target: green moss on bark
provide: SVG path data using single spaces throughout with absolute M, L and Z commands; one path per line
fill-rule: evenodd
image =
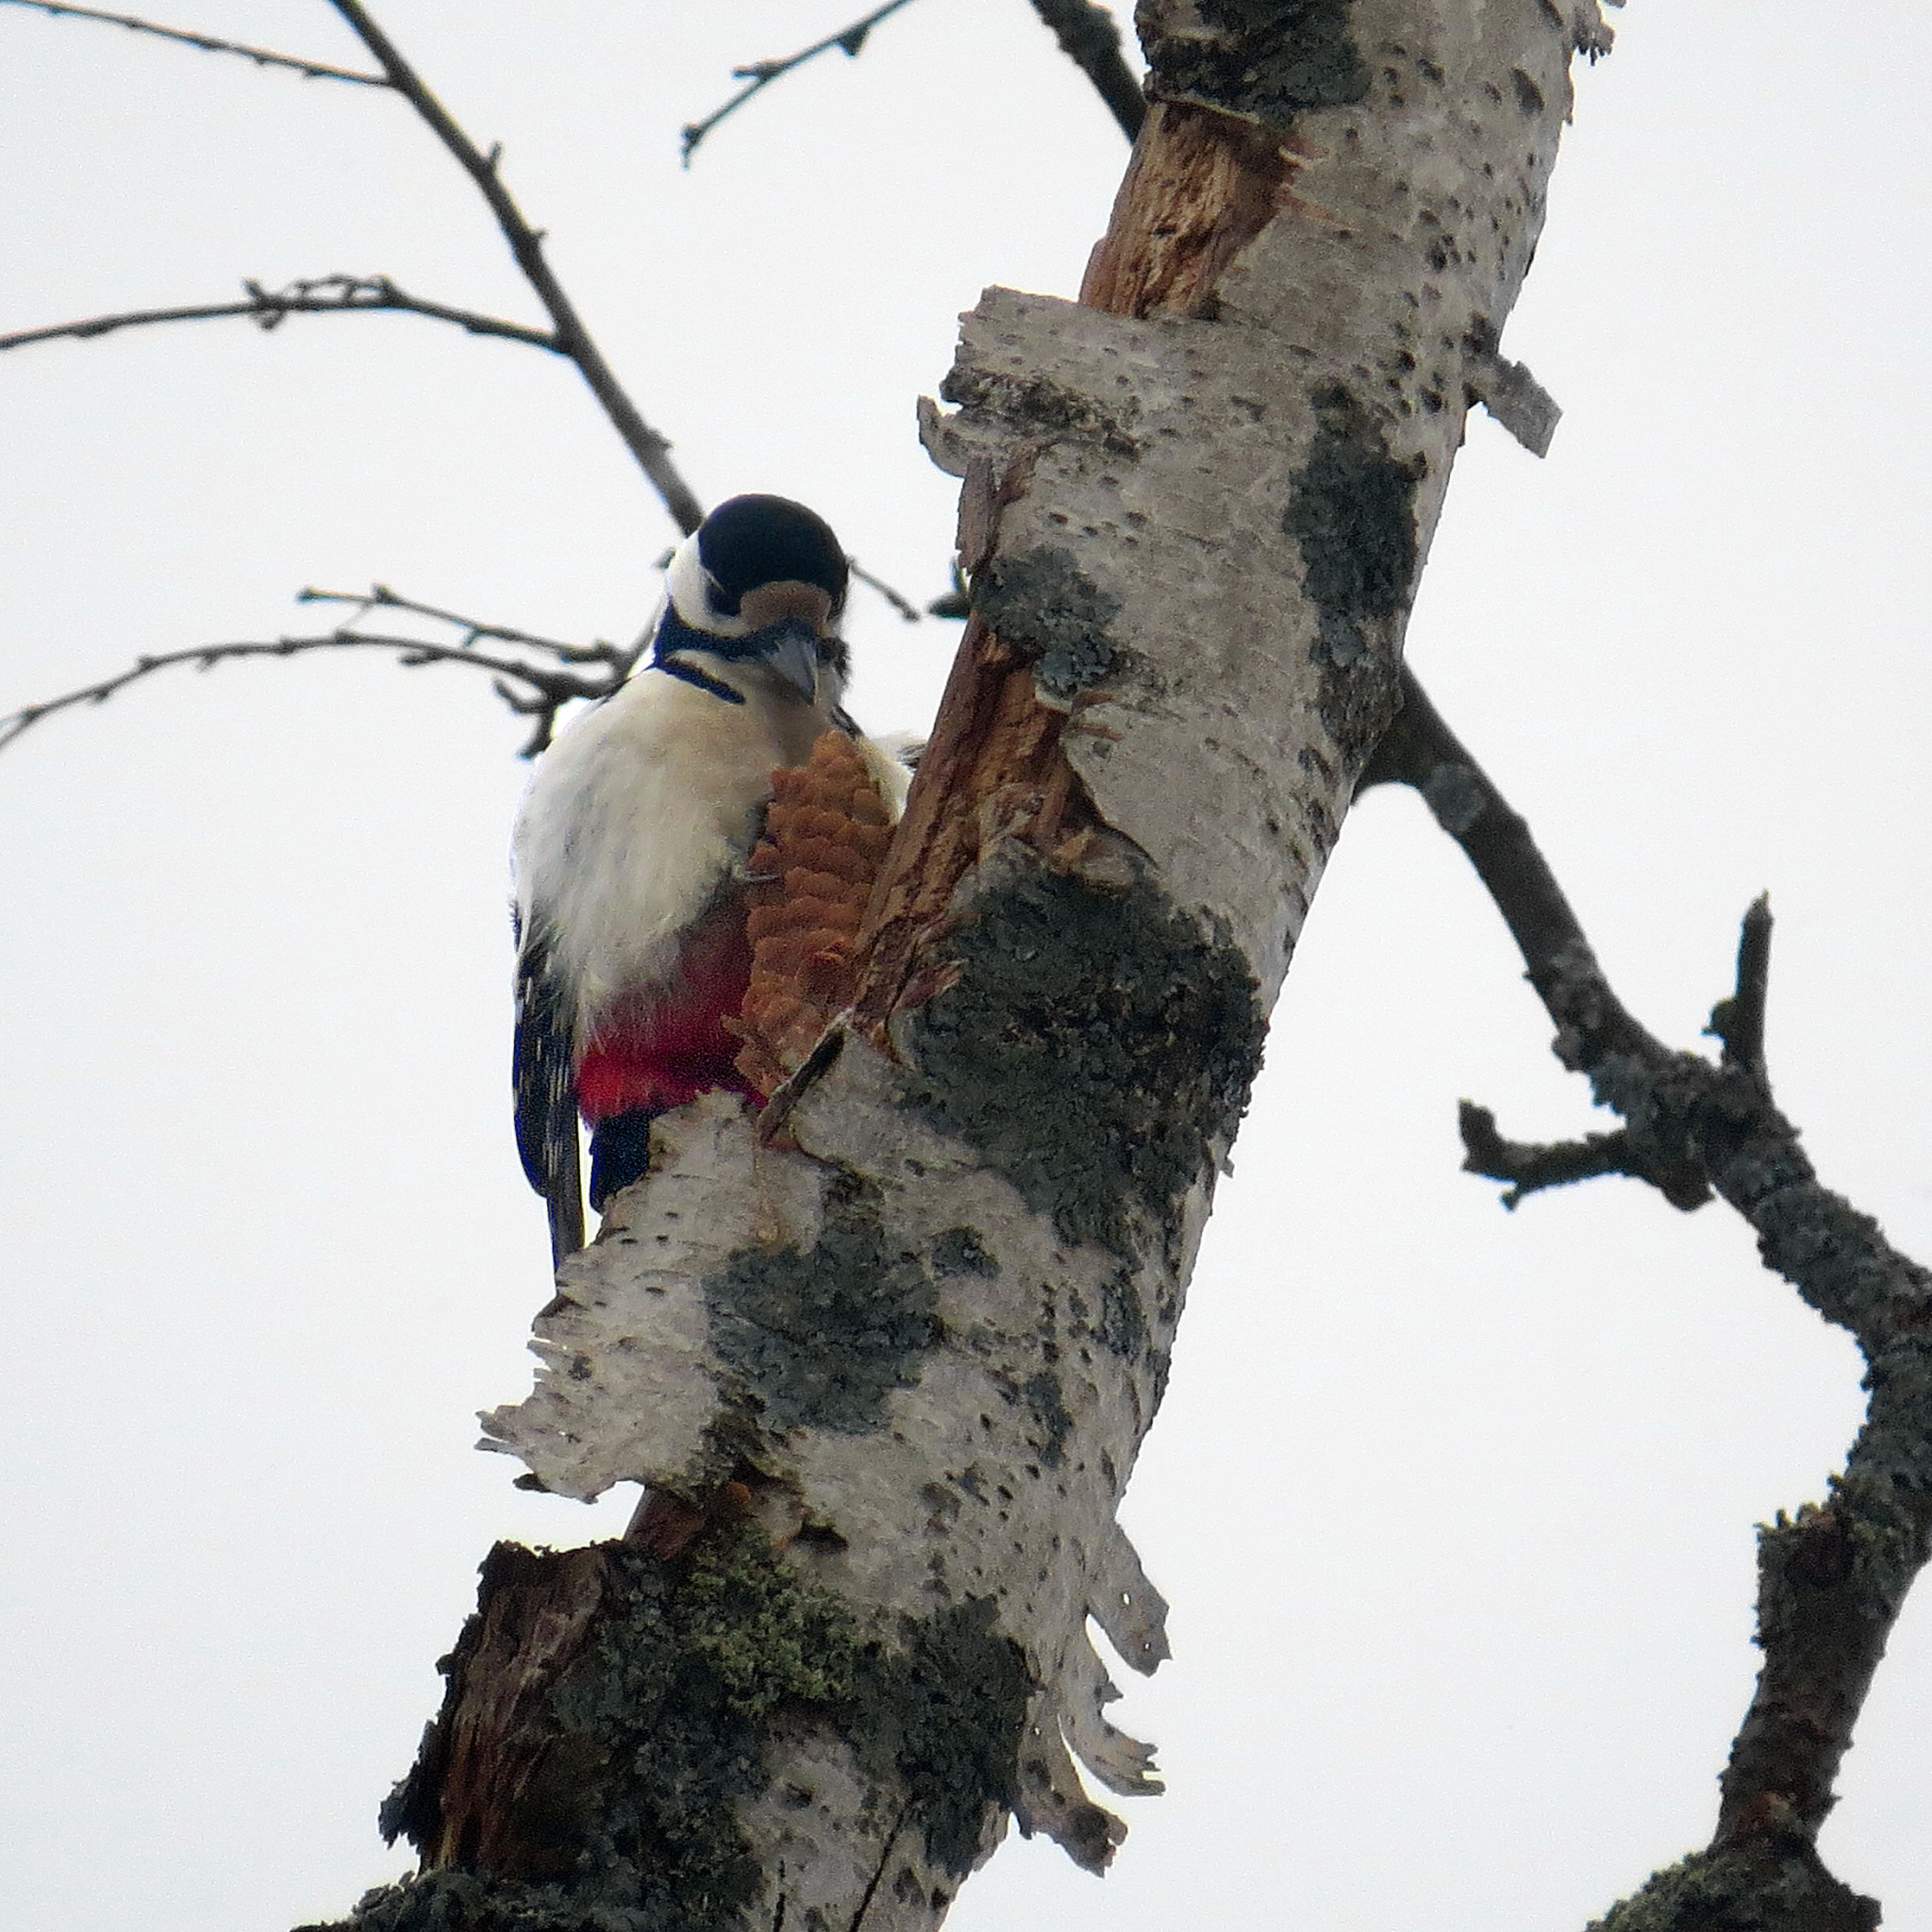
M 1690 1855 L 1678 1864 L 1654 1874 L 1641 1890 L 1587 1928 L 1587 1932 L 1874 1932 L 1880 1922 L 1877 1902 L 1855 1893 L 1830 1874 L 1808 1846 L 1746 1845 Z
M 756 1525 L 725 1524 L 707 1534 L 676 1566 L 625 1545 L 606 1545 L 603 1598 L 585 1649 L 547 1695 L 553 1737 L 530 1760 L 515 1807 L 518 1877 L 441 1869 L 367 1897 L 349 1924 L 375 1932 L 708 1932 L 732 1924 L 761 1881 L 737 1823 L 743 1806 L 766 1788 L 765 1748 L 771 1721 L 778 1709 L 830 1710 L 850 1702 L 859 1648 L 848 1609 L 790 1571 Z
M 558 1884 L 531 1885 L 493 1879 L 456 1869 L 441 1869 L 405 1879 L 364 1895 L 350 1919 L 294 1928 L 296 1932 L 667 1932 L 662 1920 L 646 1909 L 608 1904 L 588 1907 L 575 1890 Z
M 928 1862 L 959 1877 L 969 1870 L 998 1812 L 1012 1803 L 1032 1682 L 1021 1649 L 996 1629 L 992 1600 L 977 1598 L 900 1624 L 895 1644 L 864 1632 L 846 1603 L 792 1570 L 753 1523 L 717 1524 L 674 1565 L 621 1544 L 606 1547 L 609 1573 L 598 1622 L 585 1651 L 549 1695 L 556 1738 L 535 1763 L 519 1804 L 519 1842 L 541 1848 L 537 1865 L 515 1879 L 457 1869 L 436 1870 L 368 1894 L 341 1927 L 366 1932 L 710 1932 L 733 1924 L 762 1881 L 738 1820 L 770 1782 L 766 1755 L 774 1726 L 817 1725 L 847 1740 L 865 1773 L 900 1797 L 902 1828 L 920 1833 Z

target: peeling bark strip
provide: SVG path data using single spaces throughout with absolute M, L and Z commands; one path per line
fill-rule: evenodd
M 1074 1760 L 1119 1792 L 1153 1790 L 1150 1753 L 1105 1721 L 1113 1688 L 1086 1631 L 1090 1616 L 1136 1670 L 1166 1656 L 1162 1606 L 1115 1517 L 1159 1397 L 1194 1253 L 1303 918 L 1368 754 L 1395 709 L 1402 631 L 1472 397 L 1527 266 L 1569 91 L 1573 26 L 1536 0 L 1450 7 L 1409 0 L 1147 0 L 1151 112 L 1082 305 L 993 289 L 966 321 L 943 414 L 922 409 L 927 449 L 963 482 L 958 542 L 975 604 L 933 737 L 860 930 L 855 1004 L 786 1090 L 782 1137 L 718 1093 L 658 1123 L 652 1176 L 622 1196 L 537 1324 L 538 1389 L 484 1424 L 539 1488 L 585 1498 L 626 1480 L 652 1486 L 677 1535 L 572 1557 L 498 1559 L 422 1761 L 390 1815 L 425 1849 L 426 1875 L 364 1903 L 365 1924 L 796 1927 L 895 1932 L 931 1926 L 1012 1816 L 1098 1871 L 1124 1829 L 1085 1796 Z M 546 1623 L 531 1604 L 589 1575 L 602 1595 Z

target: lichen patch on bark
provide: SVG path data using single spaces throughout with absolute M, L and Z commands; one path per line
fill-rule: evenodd
M 1195 0 L 1184 8 L 1169 0 L 1144 0 L 1138 13 L 1143 42 L 1165 95 L 1196 100 L 1275 127 L 1288 128 L 1307 109 L 1357 104 L 1368 92 L 1370 73 L 1355 42 L 1350 0 Z M 1257 29 L 1267 29 L 1268 50 L 1263 58 L 1255 58 Z
M 991 564 L 974 589 L 974 605 L 988 626 L 1008 642 L 1023 644 L 1033 651 L 1039 690 L 1051 700 L 1069 701 L 1081 691 L 1107 678 L 1118 666 L 1121 649 L 1107 627 L 1121 610 L 1121 599 L 1100 590 L 1079 569 L 1065 547 L 1043 546 L 1021 555 L 1002 557 Z
M 942 950 L 958 970 L 951 986 L 908 1014 L 900 1036 L 916 1073 L 915 1096 L 936 1124 L 972 1144 L 1066 1241 L 1093 1242 L 1125 1257 L 1137 1254 L 1136 1207 L 1153 1230 L 1170 1226 L 1183 1196 L 1232 1138 L 1257 1066 L 1265 1024 L 1251 971 L 1232 946 L 1209 940 L 1144 884 L 1117 891 L 1017 859 L 995 885 L 975 893 Z
M 934 1284 L 917 1255 L 892 1244 L 879 1217 L 875 1190 L 846 1174 L 832 1178 L 816 1241 L 809 1246 L 744 1247 L 704 1284 L 717 1355 L 741 1381 L 763 1426 L 780 1433 L 804 1424 L 853 1433 L 882 1425 L 891 1391 L 914 1385 L 923 1355 L 938 1338 Z
M 937 1274 L 954 1275 L 966 1274 L 990 1277 L 999 1273 L 998 1263 L 977 1230 L 960 1224 L 944 1230 L 932 1243 L 932 1266 Z
M 1419 558 L 1413 510 L 1416 487 L 1426 467 L 1414 458 L 1400 461 L 1390 454 L 1385 440 L 1346 388 L 1334 384 L 1314 397 L 1318 427 L 1305 462 L 1294 477 L 1283 525 L 1300 546 L 1307 592 L 1321 610 L 1320 641 L 1329 661 L 1345 666 L 1371 647 L 1361 633 L 1366 620 L 1393 618 L 1407 603 Z
M 1317 427 L 1305 463 L 1292 479 L 1283 524 L 1300 550 L 1306 591 L 1320 614 L 1310 659 L 1322 667 L 1321 711 L 1350 772 L 1359 769 L 1395 714 L 1399 671 L 1399 623 L 1409 603 L 1420 557 L 1415 520 L 1415 494 L 1427 467 L 1424 458 L 1396 458 L 1374 420 L 1345 387 L 1336 383 L 1313 397 Z
M 1586 1928 L 1586 1932 L 1684 1932 L 1688 1926 L 1708 1927 L 1721 1932 L 1876 1932 L 1880 1914 L 1875 1901 L 1859 1895 L 1831 1875 L 1809 1846 L 1795 1843 L 1784 1846 L 1761 1845 L 1691 1854 L 1683 1862 L 1656 1874 L 1641 1890 Z
M 924 1905 L 937 1874 L 957 1882 L 989 1847 L 988 1833 L 1017 1798 L 1033 1682 L 1021 1649 L 997 1627 L 993 1602 L 977 1598 L 869 1630 L 840 1597 L 798 1574 L 756 1523 L 718 1523 L 675 1565 L 617 1543 L 556 1556 L 502 1547 L 486 1572 L 482 1602 L 457 1648 L 445 1707 L 385 1823 L 391 1837 L 408 1832 L 425 1856 L 425 1872 L 362 1901 L 357 1924 L 387 1932 L 441 1932 L 448 1924 L 561 1932 L 593 1923 L 627 1932 L 707 1932 L 736 1924 L 768 1880 L 740 1824 L 805 1734 L 820 1733 L 897 1799 L 879 1853 L 881 1870 L 893 1854 Z M 543 1732 L 493 1842 L 485 1848 L 441 1828 L 443 1806 L 471 1804 L 478 1793 L 447 1784 L 453 1739 L 488 1732 L 499 1714 L 489 1672 L 476 1670 L 479 1630 L 533 1572 L 567 1570 L 585 1612 L 581 1633 L 546 1681 L 532 1684 Z M 786 1808 L 808 1810 L 815 1793 L 793 1779 Z
M 906 1786 L 912 1820 L 922 1831 L 927 1861 L 957 1877 L 963 1877 L 982 1854 L 990 1816 L 1004 1813 L 1018 1794 L 1019 1757 L 1033 1689 L 1024 1657 L 1012 1641 L 996 1628 L 994 1604 L 980 1597 L 907 1624 L 903 1651 L 869 1660 L 854 1676 L 860 1759 L 874 1754 L 887 1758 Z

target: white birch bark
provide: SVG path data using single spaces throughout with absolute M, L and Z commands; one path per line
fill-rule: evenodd
M 1086 1796 L 1074 1761 L 1117 1791 L 1149 1789 L 1150 1753 L 1105 1721 L 1112 1688 L 1087 1631 L 1091 1616 L 1131 1667 L 1150 1671 L 1166 1654 L 1161 1605 L 1115 1518 L 1158 1403 L 1193 1257 L 1275 994 L 1362 763 L 1392 711 L 1403 626 L 1472 400 L 1483 398 L 1528 442 L 1546 441 L 1554 408 L 1496 344 L 1534 248 L 1577 50 L 1606 43 L 1592 0 L 1372 0 L 1311 7 L 1163 2 L 1141 8 L 1156 98 L 1273 149 L 1273 203 L 1249 213 L 1192 313 L 1135 318 L 996 289 L 966 319 L 945 414 L 924 410 L 927 448 L 966 483 L 960 541 L 978 606 L 950 704 L 1005 662 L 1027 665 L 1073 785 L 979 791 L 963 758 L 920 778 L 964 793 L 925 809 L 972 814 L 971 863 L 889 1001 L 807 1079 L 772 1145 L 735 1098 L 713 1096 L 658 1124 L 657 1173 L 616 1203 L 597 1243 L 566 1265 L 536 1340 L 536 1392 L 485 1424 L 544 1489 L 580 1497 L 640 1482 L 700 1504 L 747 1471 L 786 1573 L 889 1657 L 944 1633 L 986 1772 L 952 1783 L 822 1713 L 774 1722 L 735 1824 L 756 1873 L 746 1924 L 930 1926 L 1012 1814 L 1099 1869 L 1124 1828 Z M 991 1657 L 1004 1641 L 1023 1669 L 1024 1722 L 1004 1707 Z M 1158 107 L 1136 165 L 1160 165 Z

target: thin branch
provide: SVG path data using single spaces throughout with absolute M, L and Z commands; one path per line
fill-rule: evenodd
M 649 631 L 626 647 L 600 640 L 584 646 L 472 617 L 400 594 L 377 583 L 365 591 L 340 591 L 307 586 L 295 595 L 298 603 L 346 607 L 349 615 L 327 635 L 203 645 L 138 658 L 134 666 L 110 677 L 0 717 L 0 752 L 43 718 L 84 705 L 102 703 L 127 686 L 161 671 L 190 663 L 204 671 L 232 659 L 269 657 L 284 658 L 330 648 L 388 650 L 397 653 L 406 668 L 450 661 L 469 664 L 492 674 L 494 691 L 513 713 L 533 719 L 532 733 L 520 754 L 532 758 L 549 746 L 561 708 L 575 700 L 603 700 L 624 684 L 649 641 Z M 395 611 L 447 625 L 460 634 L 455 644 L 365 632 L 357 627 L 375 610 Z M 538 664 L 476 649 L 488 641 L 544 654 L 554 665 Z M 911 620 L 919 616 L 889 585 L 857 571 Z M 594 675 L 569 668 L 597 666 Z
M 119 25 L 129 30 L 192 46 L 198 50 L 243 57 L 258 66 L 291 70 L 307 77 L 328 79 L 376 88 L 387 88 L 391 84 L 380 75 L 355 71 L 191 31 L 167 27 L 139 17 L 74 5 L 58 4 L 58 0 L 0 0 L 0 4 L 23 5 L 54 16 L 68 16 Z
M 1403 709 L 1373 756 L 1357 789 L 1388 782 L 1403 782 L 1419 791 L 1443 829 L 1462 846 L 1508 926 L 1524 958 L 1531 983 L 1557 1021 L 1557 1056 L 1571 1070 L 1621 1056 L 1648 1066 L 1670 1058 L 1669 1050 L 1628 1013 L 1608 984 L 1574 912 L 1523 820 L 1441 718 L 1412 673 L 1405 668 L 1401 684 Z M 1601 1104 L 1616 1106 L 1615 1098 L 1599 1091 Z
M 683 533 L 689 534 L 703 518 L 703 507 L 670 459 L 668 439 L 643 421 L 543 257 L 543 233 L 531 227 L 499 176 L 500 148 L 485 154 L 471 141 L 358 0 L 331 0 L 337 10 L 382 66 L 382 76 L 361 75 L 157 26 L 137 18 L 53 4 L 53 0 L 0 0 L 105 20 L 215 50 L 242 53 L 261 61 L 391 89 L 405 97 L 483 193 L 516 262 L 555 325 L 549 333 L 407 296 L 385 278 L 325 277 L 275 294 L 247 283 L 248 302 L 130 312 L 0 337 L 0 350 L 63 337 L 84 339 L 127 326 L 246 315 L 270 327 L 289 313 L 395 308 L 456 323 L 473 334 L 496 336 L 544 349 L 572 360 Z
M 372 608 L 393 608 L 449 625 L 466 634 L 459 648 L 468 649 L 479 641 L 491 640 L 544 651 L 562 663 L 598 663 L 615 666 L 627 673 L 641 647 L 622 648 L 602 641 L 582 646 L 470 618 L 400 595 L 380 583 L 365 592 L 337 592 L 308 586 L 296 593 L 296 603 L 339 604 L 353 607 L 354 614 L 346 622 L 353 626 Z
M 703 519 L 703 507 L 669 458 L 670 441 L 644 420 L 617 379 L 543 256 L 543 233 L 530 226 L 503 182 L 499 172 L 500 147 L 483 154 L 459 126 L 358 0 L 330 0 L 380 65 L 390 86 L 404 96 L 470 177 L 487 202 L 517 264 L 555 325 L 554 350 L 572 360 L 682 531 L 689 535 Z
M 289 658 L 326 650 L 373 650 L 395 654 L 406 669 L 439 663 L 461 663 L 491 674 L 495 691 L 514 713 L 536 721 L 523 756 L 533 757 L 549 743 L 558 712 L 572 700 L 606 698 L 624 682 L 636 654 L 607 643 L 573 646 L 445 613 L 376 587 L 368 596 L 308 591 L 300 601 L 353 603 L 360 613 L 380 606 L 440 619 L 465 631 L 458 644 L 357 630 L 354 620 L 325 634 L 208 644 L 139 658 L 133 666 L 103 680 L 0 716 L 0 751 L 7 748 L 38 723 L 63 710 L 105 702 L 126 687 L 166 670 L 191 664 L 205 672 L 225 662 L 257 658 Z M 567 665 L 597 665 L 599 674 L 549 666 L 475 648 L 485 638 L 548 651 Z
M 835 48 L 856 58 L 874 25 L 908 4 L 910 0 L 888 0 L 886 4 L 840 31 L 787 58 L 758 61 L 733 69 L 733 77 L 745 80 L 748 84 L 703 121 L 687 125 L 682 130 L 682 159 L 688 169 L 694 151 L 713 128 L 776 79 Z
M 1148 109 L 1142 87 L 1122 55 L 1122 34 L 1111 10 L 1090 0 L 1031 0 L 1037 15 L 1054 34 L 1063 53 L 1085 73 L 1130 142 L 1137 139 Z
M 268 331 L 291 314 L 338 314 L 355 312 L 405 312 L 448 322 L 474 335 L 506 339 L 562 356 L 568 353 L 555 335 L 501 319 L 412 296 L 386 277 L 356 277 L 341 275 L 298 280 L 280 290 L 268 290 L 253 280 L 244 280 L 245 301 L 122 312 L 0 336 L 0 352 L 58 339 L 88 340 L 125 328 L 177 322 L 247 317 Z
M 848 556 L 846 560 L 849 572 L 854 578 L 869 587 L 885 601 L 908 623 L 920 622 L 923 614 L 911 601 L 882 579 L 861 567 L 857 558 Z

